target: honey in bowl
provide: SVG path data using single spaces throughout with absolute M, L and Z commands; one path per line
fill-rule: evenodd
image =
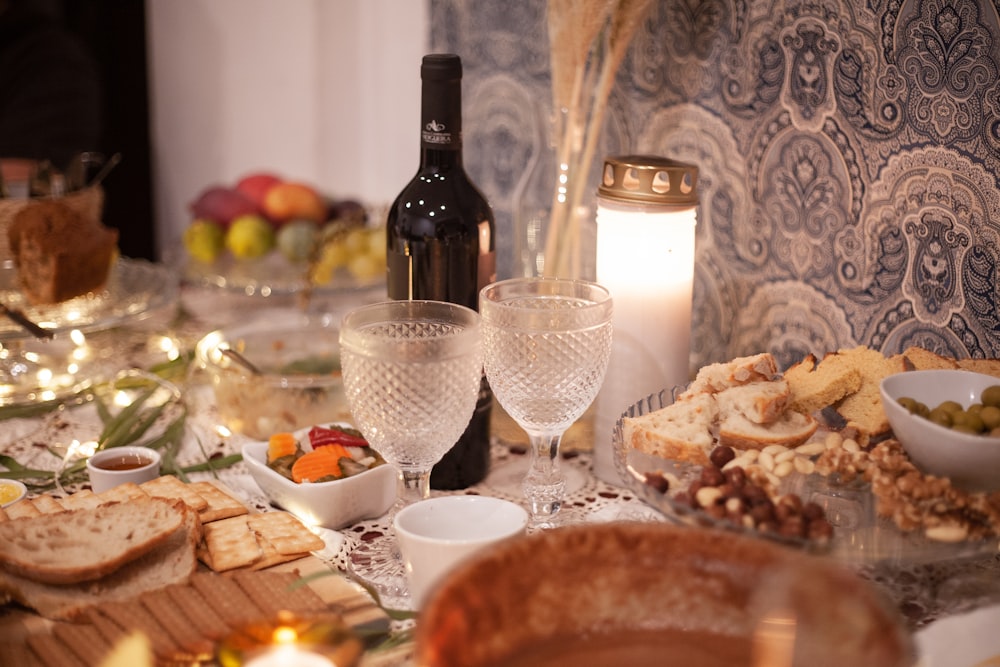
M 94 463 L 95 467 L 105 470 L 114 471 L 125 471 L 138 469 L 149 465 L 154 462 L 150 459 L 137 455 L 126 455 L 101 460 Z

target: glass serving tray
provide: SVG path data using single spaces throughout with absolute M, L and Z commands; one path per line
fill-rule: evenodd
M 18 285 L 17 269 L 11 259 L 0 264 L 0 299 L 8 308 L 19 310 L 30 320 L 52 334 L 51 339 L 38 339 L 11 319 L 0 315 L 0 408 L 42 404 L 74 397 L 95 384 L 108 378 L 121 363 L 107 341 L 102 342 L 98 332 L 112 331 L 123 324 L 138 321 L 160 309 L 176 303 L 180 284 L 175 273 L 165 266 L 138 259 L 120 258 L 112 268 L 103 289 L 56 304 L 36 305 L 29 304 Z
M 111 269 L 104 289 L 56 304 L 35 306 L 29 303 L 18 286 L 17 270 L 12 260 L 4 261 L 0 269 L 0 299 L 7 307 L 21 310 L 26 317 L 40 326 L 55 333 L 73 330 L 85 332 L 109 329 L 125 322 L 139 318 L 154 310 L 174 302 L 177 298 L 179 285 L 176 274 L 166 266 L 139 259 L 120 258 Z M 6 342 L 33 338 L 33 336 L 7 317 L 0 317 L 0 341 Z
M 866 482 L 839 483 L 818 473 L 804 474 L 793 472 L 781 480 L 780 493 L 796 493 L 804 502 L 813 501 L 825 508 L 827 518 L 835 530 L 832 539 L 824 544 L 763 533 L 714 518 L 706 513 L 674 500 L 672 496 L 678 489 L 662 493 L 645 482 L 647 472 L 662 472 L 677 479 L 683 489 L 700 474 L 701 466 L 662 458 L 632 448 L 623 439 L 623 420 L 628 417 L 636 417 L 661 409 L 673 402 L 673 390 L 664 389 L 633 404 L 617 421 L 613 434 L 614 459 L 617 472 L 627 487 L 671 521 L 682 524 L 704 526 L 745 533 L 761 539 L 769 539 L 830 556 L 851 566 L 928 564 L 994 554 L 1000 549 L 1000 540 L 994 539 L 948 543 L 927 539 L 922 533 L 900 531 L 891 520 L 877 516 L 875 498 Z M 823 438 L 823 432 L 813 438 Z

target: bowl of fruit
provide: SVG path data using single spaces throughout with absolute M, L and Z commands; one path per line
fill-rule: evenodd
M 371 448 L 360 433 L 345 423 L 332 423 L 286 432 L 273 433 L 268 439 L 245 444 L 242 449 L 243 458 L 252 477 L 271 502 L 294 514 L 309 525 L 339 529 L 361 520 L 381 516 L 391 507 L 396 497 L 396 477 L 393 470 L 376 451 Z
M 386 254 L 384 226 L 373 224 L 365 206 L 352 199 L 340 199 L 324 195 L 314 185 L 265 172 L 255 172 L 238 179 L 233 185 L 214 185 L 204 188 L 189 205 L 191 218 L 182 236 L 184 251 L 184 277 L 189 283 L 225 288 L 253 295 L 289 294 L 310 290 L 353 290 L 370 288 L 384 284 Z
M 880 386 L 883 407 L 893 432 L 916 467 L 928 474 L 949 479 L 954 486 L 970 491 L 991 491 L 1000 489 L 1000 378 L 964 370 L 922 370 L 895 374 L 884 379 Z
M 339 320 L 332 313 L 308 313 L 293 309 L 263 309 L 252 320 L 208 333 L 195 347 L 196 367 L 204 373 L 213 391 L 220 420 L 230 431 L 258 439 L 265 439 L 275 432 L 289 431 L 325 421 L 350 419 L 350 412 L 343 392 L 339 351 Z

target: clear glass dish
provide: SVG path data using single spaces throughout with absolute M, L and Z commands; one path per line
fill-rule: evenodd
M 17 270 L 12 260 L 4 261 L 0 267 L 0 301 L 9 308 L 19 310 L 30 320 L 52 334 L 51 340 L 38 339 L 10 318 L 0 316 L 0 407 L 32 405 L 67 399 L 110 377 L 116 370 L 108 365 L 115 351 L 102 348 L 93 335 L 144 318 L 153 312 L 177 302 L 180 283 L 175 273 L 166 266 L 137 259 L 120 258 L 111 269 L 105 287 L 101 290 L 52 305 L 31 305 L 18 286 Z
M 186 283 L 202 287 L 209 287 L 236 293 L 262 297 L 295 295 L 307 292 L 325 294 L 363 291 L 384 286 L 385 277 L 383 272 L 367 280 L 358 280 L 342 267 L 333 274 L 329 283 L 318 285 L 309 281 L 307 264 L 294 264 L 288 261 L 277 250 L 257 259 L 238 259 L 226 252 L 213 262 L 204 263 L 185 258 L 182 262 L 181 276 Z
M 27 318 L 44 328 L 56 333 L 74 330 L 85 332 L 108 329 L 128 321 L 139 318 L 154 310 L 174 302 L 178 296 L 179 282 L 174 272 L 166 266 L 139 259 L 120 258 L 111 269 L 105 287 L 101 290 L 56 304 L 44 305 L 30 305 L 18 285 L 17 270 L 12 259 L 0 264 L 0 301 L 10 308 L 22 311 Z M 8 318 L 0 317 L 0 341 L 6 342 L 33 338 L 31 334 Z
M 662 493 L 646 483 L 646 473 L 661 472 L 676 477 L 684 489 L 700 472 L 701 466 L 669 460 L 634 449 L 623 439 L 623 420 L 628 417 L 637 417 L 665 407 L 673 402 L 674 390 L 664 389 L 633 404 L 617 421 L 613 434 L 614 458 L 616 469 L 625 486 L 672 522 L 740 532 L 827 555 L 852 566 L 928 564 L 997 553 L 1000 542 L 997 538 L 949 543 L 928 539 L 920 532 L 903 532 L 889 519 L 877 517 L 875 498 L 868 484 L 863 482 L 843 484 L 817 473 L 807 475 L 795 472 L 783 478 L 779 493 L 797 493 L 804 502 L 813 501 L 825 508 L 827 518 L 834 527 L 833 539 L 824 544 L 763 533 L 716 518 L 673 499 L 674 490 Z

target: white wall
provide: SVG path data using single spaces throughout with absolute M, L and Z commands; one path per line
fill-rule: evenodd
M 161 255 L 176 246 L 189 217 L 187 205 L 204 186 L 231 182 L 251 170 L 266 170 L 314 183 L 331 195 L 356 197 L 374 204 L 388 203 L 416 170 L 419 153 L 419 64 L 429 42 L 428 0 L 146 0 L 150 59 L 151 124 L 157 239 Z

